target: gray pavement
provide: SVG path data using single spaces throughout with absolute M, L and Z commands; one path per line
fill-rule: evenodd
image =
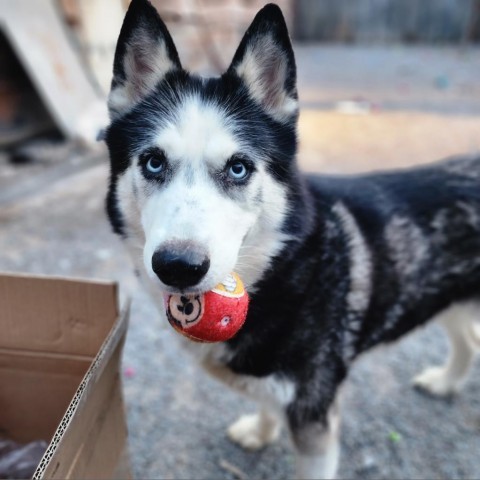
M 133 297 L 133 309 L 123 362 L 126 399 L 132 461 L 136 478 L 218 479 L 243 478 L 287 478 L 293 476 L 293 458 L 290 442 L 285 432 L 279 442 L 257 453 L 247 453 L 229 442 L 225 434 L 226 427 L 242 413 L 255 411 L 254 404 L 227 390 L 199 370 L 192 359 L 177 347 L 173 330 L 160 322 L 151 303 L 135 280 L 129 261 L 118 239 L 111 233 L 104 214 L 103 205 L 108 172 L 106 159 L 60 179 L 46 176 L 31 195 L 0 204 L 0 270 L 114 279 L 120 282 L 122 298 Z M 355 49 L 356 55 L 350 50 L 337 47 L 305 47 L 298 50 L 301 97 L 309 108 L 331 108 L 339 101 L 360 95 L 366 98 L 378 94 L 374 101 L 385 105 L 380 112 L 359 116 L 342 116 L 334 110 L 317 111 L 302 128 L 304 132 L 302 148 L 309 153 L 302 164 L 310 169 L 348 171 L 369 169 L 381 153 L 384 167 L 401 165 L 405 156 L 412 163 L 431 160 L 425 150 L 430 143 L 436 156 L 480 148 L 480 133 L 479 50 L 467 58 L 455 50 L 431 50 L 427 57 L 436 59 L 434 65 L 449 65 L 449 86 L 440 88 L 412 81 L 412 97 L 423 101 L 402 101 L 391 90 L 390 76 L 380 70 L 393 72 L 407 61 L 419 66 L 428 76 L 428 67 L 422 64 L 426 49 L 411 49 L 396 58 L 390 49 Z M 460 395 L 445 400 L 433 399 L 411 388 L 409 379 L 427 365 L 442 363 L 447 351 L 445 338 L 438 327 L 431 325 L 413 333 L 394 346 L 377 349 L 358 360 L 344 386 L 342 404 L 343 410 L 341 478 L 480 478 L 480 362 Z M 2 186 L 2 195 L 30 177 L 33 166 L 14 171 Z M 415 124 L 425 141 L 414 143 L 397 140 L 403 129 L 411 128 L 409 135 L 415 137 Z M 320 138 L 328 125 L 340 123 L 341 128 L 327 133 L 328 142 L 318 144 L 312 129 Z M 453 127 L 456 131 L 452 142 L 442 143 L 438 131 L 447 132 Z M 473 88 L 456 90 L 456 72 L 464 72 L 463 81 Z M 375 134 L 378 123 L 382 125 L 381 138 Z M 328 59 L 323 78 L 321 63 Z M 378 64 L 379 76 L 375 75 L 372 64 Z M 334 142 L 342 145 L 341 149 L 333 149 Z M 380 142 L 384 146 L 380 153 L 377 147 Z M 315 151 L 321 161 L 315 163 Z M 437 74 L 432 65 L 431 77 Z
M 399 45 L 383 46 L 332 45 L 325 47 L 314 45 L 297 45 L 296 52 L 300 98 L 305 107 L 329 108 L 339 101 L 351 98 L 365 99 L 380 109 L 395 110 L 419 110 L 458 115 L 463 114 L 477 115 L 480 110 L 480 58 L 477 47 L 456 47 L 446 46 L 434 48 L 427 46 L 403 46 Z

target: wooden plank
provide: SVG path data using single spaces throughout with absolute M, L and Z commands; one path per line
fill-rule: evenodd
M 68 137 L 75 137 L 77 124 L 88 107 L 98 101 L 99 96 L 95 91 L 68 38 L 65 28 L 52 0 L 14 0 L 0 0 L 0 26 L 37 90 L 50 114 L 62 132 Z

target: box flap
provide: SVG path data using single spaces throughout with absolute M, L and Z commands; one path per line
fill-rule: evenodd
M 118 465 L 120 453 L 125 447 L 126 431 L 119 371 L 120 358 L 128 324 L 130 303 L 128 303 L 121 313 L 78 388 L 57 429 L 49 446 L 34 475 L 33 479 L 104 478 L 112 478 L 112 473 Z M 101 444 L 100 439 L 109 439 Z M 106 452 L 107 445 L 110 453 Z
M 30 356 L 6 354 L 0 349 L 0 430 L 2 435 L 19 442 L 29 442 L 40 439 L 48 440 L 52 438 L 59 423 L 80 382 L 91 364 L 91 359 L 61 355 L 43 356 L 39 354 Z
M 0 349 L 11 349 L 35 352 L 56 353 L 94 357 L 118 315 L 117 296 L 117 287 L 115 283 L 35 276 L 4 274 L 0 276 L 0 318 L 3 330 L 0 336 Z

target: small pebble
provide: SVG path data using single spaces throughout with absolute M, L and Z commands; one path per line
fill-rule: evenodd
M 367 454 L 364 454 L 362 459 L 362 463 L 359 469 L 358 468 L 359 473 L 371 472 L 371 471 L 376 469 L 378 465 L 377 459 L 372 455 L 369 453 L 365 453 Z

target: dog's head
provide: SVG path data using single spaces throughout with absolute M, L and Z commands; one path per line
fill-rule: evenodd
M 280 252 L 288 235 L 285 226 L 291 179 L 295 174 L 296 126 L 298 116 L 295 61 L 284 19 L 278 6 L 268 4 L 256 16 L 241 42 L 227 71 L 218 78 L 201 78 L 183 70 L 171 35 L 155 10 L 147 0 L 133 0 L 126 15 L 116 48 L 112 86 L 109 101 L 111 121 L 106 137 L 111 159 L 111 177 L 107 208 L 114 230 L 125 238 L 141 261 L 137 264 L 159 288 L 170 292 L 210 290 L 233 270 L 237 271 L 248 287 L 256 282 L 268 266 L 271 259 Z

